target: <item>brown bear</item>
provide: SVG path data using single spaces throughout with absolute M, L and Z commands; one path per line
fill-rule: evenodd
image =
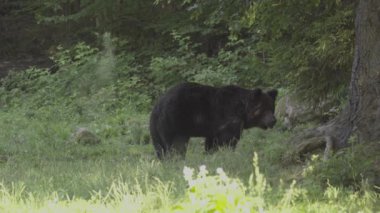
M 232 85 L 220 87 L 215 87 L 193 83 L 180 83 L 167 91 L 158 101 L 151 112 L 150 121 L 150 130 L 151 136 L 156 153 L 159 159 L 162 159 L 170 153 L 174 151 L 184 157 L 190 137 L 205 137 L 205 150 L 209 153 L 216 151 L 219 147 L 224 146 L 235 148 L 237 143 L 241 136 L 243 129 L 247 129 L 253 127 L 258 127 L 264 129 L 271 128 L 275 125 L 276 121 L 274 114 L 277 90 L 272 90 L 265 93 L 260 89 L 255 89 L 251 90 Z

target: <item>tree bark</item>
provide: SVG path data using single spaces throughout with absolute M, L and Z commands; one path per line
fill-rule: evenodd
M 357 18 L 360 25 L 356 29 L 356 33 L 357 37 L 356 41 L 357 55 L 358 60 L 356 68 L 354 62 L 353 73 L 353 78 L 351 86 L 351 95 L 350 104 L 355 106 L 357 115 L 354 121 L 361 141 L 372 141 L 379 140 L 380 136 L 380 1 L 376 0 L 362 0 L 359 5 Z
M 307 131 L 292 139 L 293 142 L 297 143 L 296 147 L 291 154 L 295 154 L 299 156 L 315 149 L 325 147 L 325 158 L 326 160 L 332 151 L 348 146 L 348 139 L 355 132 L 358 136 L 359 142 L 371 142 L 380 140 L 380 0 L 360 0 L 356 10 L 355 29 L 355 49 L 349 90 L 349 103 L 341 113 L 335 118 L 324 125 Z

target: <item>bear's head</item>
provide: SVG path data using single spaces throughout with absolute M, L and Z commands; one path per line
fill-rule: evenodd
M 251 90 L 248 96 L 246 106 L 246 116 L 244 126 L 244 128 L 258 127 L 264 129 L 271 128 L 276 124 L 276 119 L 274 114 L 275 106 L 275 100 L 277 96 L 277 90 L 271 90 L 267 92 L 264 92 L 260 89 Z

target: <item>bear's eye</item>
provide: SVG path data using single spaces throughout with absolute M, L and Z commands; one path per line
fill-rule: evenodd
M 255 110 L 254 109 L 253 116 L 254 117 L 256 117 L 260 115 L 262 110 L 259 108 Z

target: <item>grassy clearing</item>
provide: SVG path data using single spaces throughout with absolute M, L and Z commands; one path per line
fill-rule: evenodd
M 292 164 L 283 161 L 283 156 L 291 146 L 286 142 L 295 132 L 281 131 L 279 127 L 267 131 L 252 129 L 245 132 L 235 151 L 221 150 L 212 155 L 204 154 L 203 141 L 198 138 L 191 139 L 186 159 L 174 159 L 163 162 L 158 161 L 149 142 L 148 121 L 151 100 L 141 79 L 133 77 L 139 67 L 132 67 L 125 58 L 118 59 L 113 56 L 100 56 L 92 49 L 81 44 L 78 48 L 87 53 L 76 61 L 65 61 L 68 57 L 62 57 L 58 61 L 62 68 L 54 76 L 43 70 L 31 69 L 19 74 L 14 74 L 1 81 L 0 92 L 0 212 L 188 212 L 371 212 L 380 211 L 379 197 L 363 175 L 378 161 L 379 144 L 344 150 L 329 161 L 324 163 L 316 154 L 304 163 Z M 71 136 L 78 127 L 86 127 L 97 135 L 102 141 L 99 145 L 88 146 L 75 143 Z M 99 74 L 97 66 L 104 70 L 117 70 L 107 77 Z
M 354 212 L 358 211 L 369 212 L 379 210 L 378 197 L 364 186 L 358 190 L 324 185 L 314 179 L 307 178 L 304 174 L 305 169 L 304 165 L 285 166 L 282 162 L 282 155 L 288 147 L 285 141 L 292 133 L 275 130 L 268 131 L 254 129 L 246 131 L 235 152 L 228 150 L 222 150 L 213 155 L 204 155 L 202 139 L 192 139 L 189 148 L 186 160 L 175 159 L 161 163 L 155 158 L 152 145 L 139 140 L 141 136 L 136 127 L 125 127 L 125 134 L 114 136 L 108 136 L 107 121 L 111 116 L 99 117 L 91 123 L 80 123 L 80 117 L 73 116 L 63 119 L 59 113 L 44 114 L 44 118 L 36 112 L 31 118 L 26 109 L 20 109 L 0 112 L 0 128 L 3 132 L 0 136 L 0 212 L 166 212 L 170 211 L 187 212 L 217 211 L 224 212 L 252 212 L 261 211 L 276 212 L 280 211 L 291 212 Z M 87 126 L 101 136 L 102 144 L 94 146 L 86 146 L 70 142 L 70 135 L 77 126 Z M 147 114 L 126 112 L 124 119 L 131 121 L 138 120 L 144 126 L 147 119 Z M 184 167 L 194 168 L 192 178 L 183 174 Z M 258 155 L 259 161 L 251 166 L 255 151 Z M 222 174 L 218 168 L 224 169 Z M 296 183 L 293 179 L 301 180 Z

